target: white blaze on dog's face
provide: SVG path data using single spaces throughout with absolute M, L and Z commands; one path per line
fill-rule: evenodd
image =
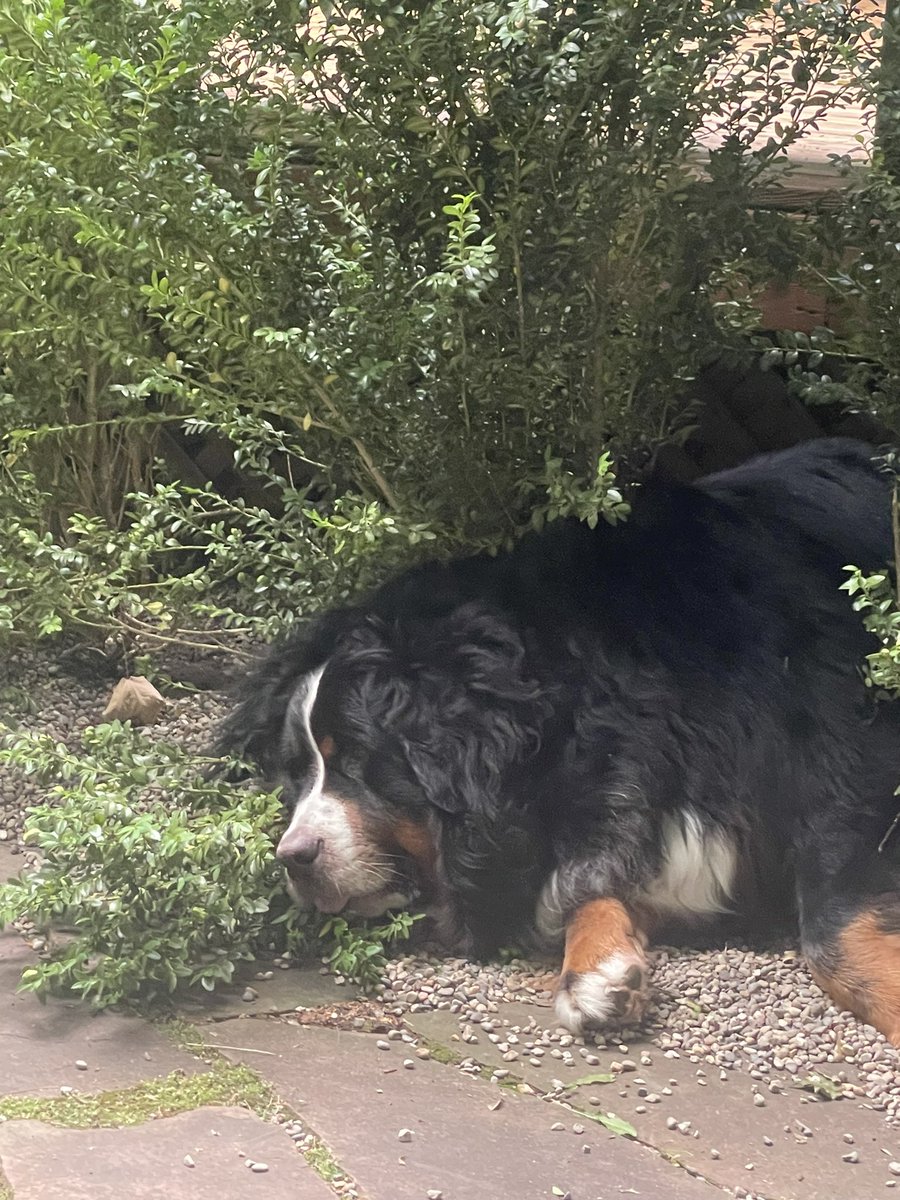
M 327 664 L 300 681 L 288 705 L 283 735 L 280 778 L 285 802 L 289 809 L 289 822 L 275 852 L 286 868 L 291 894 L 302 906 L 314 906 L 323 913 L 338 913 L 346 909 L 364 917 L 377 916 L 392 908 L 405 907 L 417 896 L 433 869 L 434 847 L 425 823 L 403 817 L 389 818 L 391 797 L 374 797 L 375 803 L 366 806 L 363 786 L 328 765 L 340 757 L 335 739 L 330 733 L 317 742 L 313 732 L 313 714 Z

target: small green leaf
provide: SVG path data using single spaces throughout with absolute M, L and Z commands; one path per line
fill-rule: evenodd
M 637 1137 L 637 1131 L 630 1123 L 611 1112 L 587 1112 L 582 1115 L 603 1125 L 606 1129 L 615 1134 L 633 1138 Z
M 811 1072 L 809 1075 L 795 1082 L 794 1086 L 800 1090 L 809 1091 L 827 1100 L 835 1100 L 841 1098 L 843 1094 L 843 1086 L 838 1080 L 819 1072 Z
M 582 1086 L 586 1086 L 596 1084 L 607 1084 L 615 1081 L 616 1076 L 612 1074 L 600 1072 L 583 1076 L 569 1082 L 565 1086 L 566 1090 L 572 1090 Z

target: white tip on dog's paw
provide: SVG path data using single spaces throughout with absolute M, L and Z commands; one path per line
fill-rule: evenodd
M 577 1035 L 585 1030 L 610 1024 L 629 1024 L 641 1021 L 647 1000 L 647 961 L 638 955 L 619 952 L 598 964 L 594 970 L 581 973 L 566 971 L 560 980 L 555 1003 L 556 1014 L 561 1024 Z

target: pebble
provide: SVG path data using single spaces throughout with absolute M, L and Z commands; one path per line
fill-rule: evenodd
M 403 1062 L 403 1066 L 405 1069 L 412 1070 L 415 1068 L 415 1061 L 411 1059 L 404 1059 Z
M 76 1060 L 74 1064 L 77 1070 L 82 1071 L 88 1071 L 88 1063 L 84 1060 L 80 1059 Z
M 892 1175 L 900 1176 L 900 1162 L 896 1161 L 890 1161 L 888 1164 L 888 1169 Z
M 561 1122 L 556 1121 L 550 1126 L 550 1130 L 556 1132 L 565 1130 L 565 1125 Z
M 255 1001 L 258 997 L 258 992 L 248 985 L 244 990 L 241 997 L 244 1002 L 250 1002 Z
M 386 1051 L 390 1051 L 391 1047 L 390 1042 L 380 1039 L 376 1041 L 376 1046 L 379 1050 Z
M 859 1153 L 856 1149 L 842 1155 L 842 1161 L 849 1163 L 859 1163 Z
M 442 1200 L 443 1192 L 439 1189 L 429 1189 L 426 1193 L 427 1200 Z
M 193 1168 L 196 1164 L 190 1154 L 186 1154 L 183 1159 L 183 1163 L 186 1167 Z
M 258 1173 L 265 1173 L 269 1171 L 269 1168 L 267 1164 L 263 1162 L 254 1161 L 250 1165 L 251 1172 Z
M 397 1137 L 400 1142 L 407 1143 L 411 1142 L 413 1139 L 413 1131 L 407 1128 L 401 1128 L 398 1133 Z

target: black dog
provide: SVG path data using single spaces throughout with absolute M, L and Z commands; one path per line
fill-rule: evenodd
M 371 916 L 415 901 L 427 905 L 446 935 L 477 954 L 531 934 L 566 942 L 556 1013 L 571 1030 L 641 1014 L 646 989 L 648 937 L 675 919 L 697 923 L 731 915 L 795 912 L 813 974 L 838 1005 L 851 1009 L 900 1045 L 900 834 L 884 839 L 898 808 L 893 792 L 900 782 L 900 706 L 874 703 L 861 675 L 865 654 L 874 647 L 841 584 L 846 563 L 879 570 L 891 559 L 890 481 L 857 443 L 831 440 L 772 454 L 684 489 L 643 490 L 624 526 L 559 521 L 498 557 L 482 556 L 409 570 L 358 606 L 330 613 L 268 654 L 223 731 L 222 748 L 247 753 L 283 788 L 290 821 L 277 849 L 298 902 Z

